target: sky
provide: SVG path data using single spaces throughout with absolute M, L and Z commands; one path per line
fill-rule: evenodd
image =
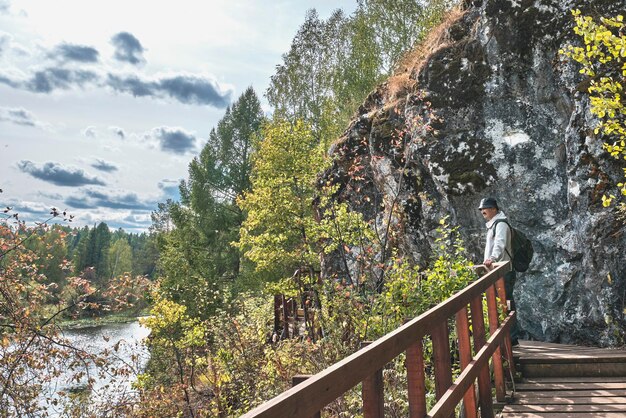
M 315 8 L 321 18 L 327 18 L 335 8 L 342 8 L 348 15 L 356 8 L 356 0 L 276 0 L 271 2 L 258 0 L 153 1 L 135 0 L 0 0 L 0 190 L 0 208 L 9 207 L 28 223 L 45 221 L 53 207 L 74 217 L 71 226 L 94 225 L 104 221 L 112 229 L 122 228 L 129 232 L 143 232 L 151 225 L 150 213 L 169 198 L 178 199 L 178 183 L 187 177 L 188 164 L 201 150 L 210 132 L 230 105 L 251 85 L 258 93 L 266 113 L 272 112 L 263 96 L 276 66 L 280 64 L 308 9 Z

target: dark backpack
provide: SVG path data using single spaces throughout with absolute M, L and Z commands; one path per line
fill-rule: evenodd
M 496 220 L 493 226 L 493 234 L 495 238 L 496 227 L 498 223 L 503 222 L 507 224 L 510 229 L 512 234 L 511 239 L 512 254 L 508 253 L 508 250 L 504 247 L 512 261 L 513 269 L 518 272 L 524 272 L 528 269 L 534 253 L 531 241 L 520 231 L 512 227 L 508 221 L 503 219 L 501 220 Z

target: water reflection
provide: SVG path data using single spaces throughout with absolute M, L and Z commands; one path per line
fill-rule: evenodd
M 149 333 L 149 329 L 142 326 L 137 321 L 131 323 L 111 324 L 67 330 L 63 331 L 63 336 L 69 340 L 74 347 L 84 350 L 89 353 L 100 355 L 109 351 L 108 357 L 113 366 L 110 373 L 100 374 L 96 366 L 92 363 L 87 364 L 85 370 L 86 374 L 77 381 L 71 379 L 74 373 L 68 371 L 64 373 L 48 385 L 41 397 L 43 406 L 50 417 L 57 417 L 64 416 L 64 400 L 60 393 L 73 394 L 79 393 L 89 399 L 90 403 L 97 405 L 103 402 L 110 403 L 133 396 L 131 384 L 135 377 L 134 373 L 124 376 L 114 376 L 115 371 L 124 368 L 140 372 L 148 361 L 149 355 L 142 341 Z M 86 392 L 88 375 L 96 380 L 90 392 Z

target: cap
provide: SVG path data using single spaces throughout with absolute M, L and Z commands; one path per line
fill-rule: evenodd
M 481 201 L 478 209 L 481 210 L 487 208 L 498 208 L 497 202 L 495 198 L 489 197 L 487 198 L 483 198 Z

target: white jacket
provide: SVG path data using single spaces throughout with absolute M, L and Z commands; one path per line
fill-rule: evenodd
M 495 262 L 500 261 L 506 261 L 511 259 L 509 255 L 512 253 L 511 238 L 511 230 L 505 222 L 499 222 L 495 228 L 495 235 L 494 237 L 493 228 L 497 220 L 507 220 L 506 216 L 503 211 L 500 210 L 490 221 L 486 223 L 487 230 L 486 239 L 486 244 L 484 254 L 484 260 L 490 259 Z M 505 251 L 505 247 L 509 252 Z

